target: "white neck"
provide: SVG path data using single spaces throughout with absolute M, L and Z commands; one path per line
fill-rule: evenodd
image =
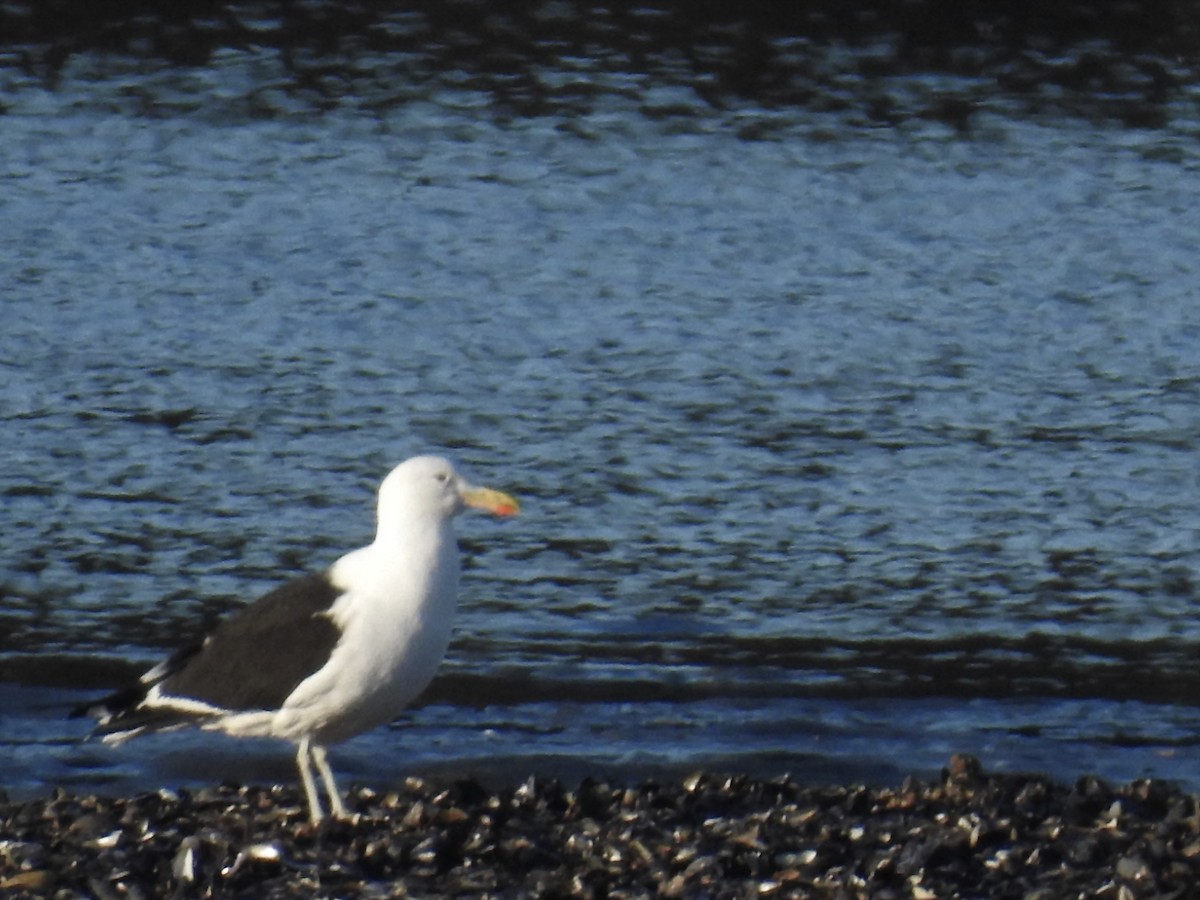
M 330 573 L 335 585 L 343 589 L 375 595 L 386 602 L 414 606 L 421 606 L 435 587 L 451 579 L 456 588 L 459 563 L 457 542 L 449 521 L 443 520 L 431 528 L 428 523 L 410 521 L 400 523 L 381 523 L 373 543 L 343 556 L 333 566 Z

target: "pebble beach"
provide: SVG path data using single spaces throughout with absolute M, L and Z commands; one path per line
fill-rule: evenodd
M 899 787 L 811 786 L 783 777 L 768 780 L 700 772 L 680 779 L 622 784 L 587 777 L 575 786 L 536 777 L 494 790 L 471 778 L 438 784 L 412 778 L 394 792 L 352 788 L 347 804 L 355 819 L 309 825 L 298 788 L 222 786 L 191 791 L 159 791 L 126 798 L 56 792 L 42 799 L 0 802 L 0 891 L 4 897 L 101 898 L 201 897 L 557 897 L 590 898 L 644 897 L 985 898 L 1178 898 L 1195 896 L 1200 880 L 1200 815 L 1196 798 L 1163 781 L 1141 780 L 1117 787 L 1087 776 L 1071 786 L 1030 774 L 988 774 L 973 756 L 954 756 L 935 780 L 906 779 Z

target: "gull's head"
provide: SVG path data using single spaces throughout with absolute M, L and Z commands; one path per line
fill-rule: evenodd
M 419 456 L 407 460 L 392 470 L 382 483 L 379 493 L 379 514 L 381 522 L 395 516 L 418 518 L 434 518 L 445 522 L 468 507 L 488 511 L 500 516 L 516 515 L 520 506 L 513 497 L 501 491 L 475 486 L 466 481 L 449 461 L 436 456 Z

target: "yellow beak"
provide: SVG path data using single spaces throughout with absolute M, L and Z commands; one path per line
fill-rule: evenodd
M 461 491 L 460 495 L 464 503 L 469 507 L 485 510 L 500 516 L 509 516 L 516 515 L 520 508 L 518 501 L 506 493 L 493 489 L 468 486 Z

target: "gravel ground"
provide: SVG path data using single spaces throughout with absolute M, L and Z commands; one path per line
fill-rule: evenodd
M 972 757 L 955 756 L 935 784 L 909 779 L 901 787 L 821 786 L 702 773 L 671 783 L 649 781 L 627 786 L 588 778 L 574 788 L 537 777 L 495 792 L 470 779 L 440 786 L 413 779 L 394 794 L 357 789 L 347 799 L 358 820 L 307 825 L 302 798 L 294 787 L 222 787 L 177 793 L 165 791 L 124 798 L 61 793 L 32 801 L 0 802 L 0 897 L 112 898 L 205 897 L 606 897 L 1021 898 L 1147 898 L 1200 896 L 1200 814 L 1196 799 L 1165 782 L 1142 780 L 1118 788 L 1088 777 L 1069 787 L 1036 775 L 987 775 Z

